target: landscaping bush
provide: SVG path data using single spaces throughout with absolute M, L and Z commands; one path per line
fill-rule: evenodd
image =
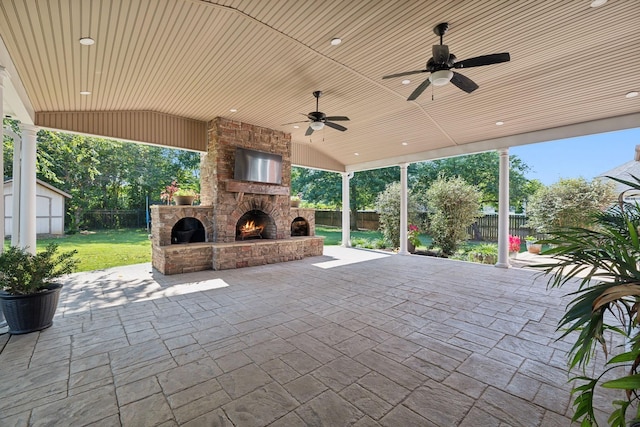
M 479 214 L 481 203 L 481 193 L 476 186 L 469 185 L 462 178 L 445 178 L 441 176 L 427 190 L 427 200 L 429 213 L 430 233 L 433 239 L 433 245 L 439 246 L 445 255 L 452 255 L 459 245 L 467 237 L 467 227 L 471 225 Z
M 498 246 L 495 244 L 488 243 L 486 244 L 482 244 L 472 247 L 470 251 L 466 254 L 466 258 L 468 261 L 486 264 L 496 264 L 498 255 Z
M 376 201 L 376 209 L 379 215 L 380 230 L 384 238 L 392 246 L 396 248 L 400 246 L 400 209 L 401 185 L 398 181 L 387 185 L 385 191 L 379 194 Z M 418 204 L 415 195 L 409 192 L 408 197 L 408 224 L 412 223 L 417 224 L 418 222 L 417 208 Z
M 595 180 L 589 182 L 582 178 L 573 178 L 569 179 L 562 179 L 550 186 L 540 188 L 529 199 L 527 207 L 528 226 L 541 233 L 546 233 L 550 230 L 571 227 L 579 227 L 590 228 L 594 214 L 601 212 L 612 204 L 616 199 L 614 187 L 612 183 Z

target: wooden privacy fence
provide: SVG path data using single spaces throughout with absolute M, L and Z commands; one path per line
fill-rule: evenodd
M 332 226 L 337 227 L 341 227 L 342 223 L 342 212 L 334 210 L 315 210 L 315 219 L 316 225 Z M 361 229 L 370 230 L 378 230 L 379 226 L 379 216 L 377 212 L 373 211 L 358 211 L 357 216 L 357 227 Z
M 469 238 L 473 240 L 494 241 L 498 240 L 498 214 L 490 214 L 476 219 L 476 222 L 468 228 Z M 509 220 L 509 235 L 519 236 L 522 239 L 529 235 L 536 235 L 535 231 L 526 226 L 527 222 L 527 217 L 522 215 L 510 215 Z
M 474 224 L 468 227 L 469 240 L 495 241 L 498 240 L 498 214 L 489 214 L 482 217 L 478 218 Z M 522 240 L 528 235 L 533 235 L 538 237 L 535 231 L 526 226 L 527 222 L 526 216 L 520 215 L 510 215 L 509 222 L 509 234 L 521 237 Z M 329 210 L 316 210 L 315 215 L 316 225 L 341 227 L 342 220 L 341 211 Z M 357 215 L 357 225 L 359 229 L 372 230 L 378 230 L 379 226 L 379 217 L 376 211 L 359 211 Z

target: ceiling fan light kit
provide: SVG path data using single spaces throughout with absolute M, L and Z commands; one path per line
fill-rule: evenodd
M 305 136 L 310 136 L 315 131 L 321 130 L 326 126 L 341 131 L 346 131 L 347 128 L 333 121 L 349 121 L 350 119 L 345 116 L 328 116 L 324 113 L 319 111 L 319 98 L 323 93 L 320 91 L 314 91 L 313 95 L 316 99 L 316 110 L 307 114 L 300 113 L 308 118 L 309 126 L 305 132 Z M 282 126 L 299 123 L 304 123 L 302 122 L 286 123 Z
M 392 78 L 427 72 L 431 75 L 421 83 L 409 96 L 407 100 L 411 101 L 417 99 L 431 83 L 434 86 L 443 86 L 450 82 L 457 87 L 467 93 L 471 93 L 477 89 L 478 85 L 469 78 L 451 69 L 458 69 L 475 67 L 495 64 L 510 61 L 510 57 L 509 53 L 500 53 L 480 56 L 458 61 L 455 55 L 449 52 L 449 47 L 443 43 L 443 37 L 449 27 L 448 23 L 440 23 L 434 27 L 433 31 L 440 39 L 440 45 L 432 45 L 432 57 L 427 61 L 425 69 L 405 72 L 383 76 L 383 79 Z
M 429 79 L 434 86 L 442 86 L 447 84 L 451 80 L 453 76 L 453 72 L 449 70 L 441 70 L 433 72 L 430 76 Z

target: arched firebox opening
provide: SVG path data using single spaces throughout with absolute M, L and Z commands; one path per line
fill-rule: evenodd
M 296 217 L 291 224 L 291 237 L 300 236 L 309 236 L 309 225 L 306 219 L 302 217 Z
M 276 233 L 277 228 L 275 222 L 271 216 L 262 211 L 253 209 L 241 216 L 236 225 L 236 241 L 242 241 L 254 239 L 276 239 L 277 234 Z
M 176 222 L 171 231 L 171 244 L 179 244 L 201 242 L 206 242 L 205 235 L 206 237 L 205 229 L 201 221 L 196 218 L 190 217 L 185 217 Z

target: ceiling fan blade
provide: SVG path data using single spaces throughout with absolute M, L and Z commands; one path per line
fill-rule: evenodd
M 419 70 L 404 72 L 390 75 L 384 76 L 383 75 L 382 79 L 386 79 L 404 76 L 420 73 L 427 72 L 429 71 L 425 69 L 426 70 Z
M 453 72 L 453 76 L 450 82 L 457 87 L 465 92 L 470 93 L 476 90 L 479 86 L 469 78 L 457 72 Z
M 347 121 L 351 120 L 347 117 L 345 116 L 329 116 L 324 118 L 326 119 L 324 120 L 331 121 Z
M 453 67 L 457 69 L 462 68 L 467 68 L 488 65 L 511 61 L 510 60 L 510 53 L 496 53 L 498 54 L 493 54 L 481 56 L 476 57 L 463 60 L 455 63 Z
M 293 122 L 289 123 L 281 124 L 281 126 L 285 126 L 295 124 L 303 123 L 307 123 L 309 121 L 307 120 L 303 121 L 301 121 Z
M 315 131 L 309 126 L 306 132 L 305 131 L 305 136 L 309 136 Z
M 433 59 L 436 64 L 444 64 L 448 61 L 449 57 L 449 49 L 447 45 L 432 45 L 432 51 Z
M 347 129 L 347 128 L 341 125 L 327 121 L 325 124 L 327 126 L 340 131 L 346 131 Z
M 430 84 L 431 82 L 428 77 L 427 79 L 416 88 L 407 99 L 408 101 L 412 101 L 422 94 L 422 93 Z

